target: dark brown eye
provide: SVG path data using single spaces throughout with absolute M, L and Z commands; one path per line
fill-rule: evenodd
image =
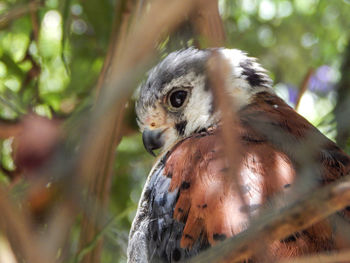
M 183 105 L 186 100 L 188 92 L 185 90 L 176 90 L 172 92 L 169 97 L 169 103 L 171 107 L 175 108 L 179 108 Z

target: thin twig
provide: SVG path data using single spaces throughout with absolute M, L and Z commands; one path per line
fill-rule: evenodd
M 22 129 L 22 125 L 20 121 L 16 120 L 17 121 L 4 120 L 0 119 L 0 139 L 7 139 L 7 138 L 16 136 Z
M 63 6 L 62 17 L 63 21 L 62 25 L 63 33 L 61 41 L 61 58 L 67 74 L 69 75 L 70 73 L 68 62 L 64 53 L 64 51 L 68 36 L 69 32 L 69 28 L 70 12 L 71 0 L 65 0 Z
M 298 110 L 298 108 L 300 104 L 300 102 L 305 92 L 307 91 L 309 82 L 311 77 L 314 72 L 315 71 L 311 68 L 310 68 L 304 78 L 299 88 L 299 91 L 295 106 L 295 110 Z
M 37 10 L 41 7 L 43 6 L 43 5 L 42 1 L 33 1 L 29 3 L 28 4 L 19 6 L 12 9 L 2 15 L 0 15 L 0 29 L 5 27 L 11 22 L 29 13 Z
M 85 255 L 95 248 L 96 246 L 103 236 L 112 225 L 128 215 L 129 213 L 135 209 L 136 208 L 132 206 L 125 210 L 121 213 L 117 215 L 115 215 L 111 218 L 94 238 L 91 242 L 88 243 L 77 255 L 73 263 L 77 263 L 81 261 Z
M 30 0 L 30 3 L 32 4 L 29 5 L 31 21 L 32 25 L 33 34 L 33 38 L 36 43 L 38 43 L 40 30 L 39 20 L 37 12 L 38 8 L 36 8 L 36 0 Z

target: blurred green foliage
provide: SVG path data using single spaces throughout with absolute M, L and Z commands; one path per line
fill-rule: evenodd
M 105 57 L 112 26 L 115 1 L 111 0 L 98 1 L 94 0 L 46 0 L 34 15 L 39 20 L 37 29 L 28 8 L 24 15 L 0 21 L 0 119 L 15 120 L 25 113 L 32 111 L 45 116 L 68 116 L 81 104 L 92 99 L 98 76 Z M 237 48 L 247 51 L 251 56 L 258 57 L 275 82 L 277 92 L 290 103 L 294 103 L 299 86 L 309 69 L 316 69 L 314 87 L 306 92 L 298 110 L 331 138 L 335 138 L 332 111 L 335 105 L 337 96 L 336 84 L 341 77 L 340 69 L 344 52 L 349 40 L 350 15 L 350 1 L 304 0 L 219 0 L 219 6 L 227 34 L 227 47 Z M 113 179 L 110 211 L 112 215 L 126 215 L 115 220 L 107 232 L 102 262 L 124 262 L 127 235 L 144 182 L 154 159 L 145 153 L 139 134 L 135 134 L 123 139 L 116 152 L 115 175 Z M 28 5 L 28 0 L 1 0 L 0 5 L 0 14 L 1 18 L 19 8 Z M 1 163 L 6 168 L 13 169 L 13 163 L 10 157 L 11 150 L 11 142 L 6 140 L 1 143 Z M 40 31 L 38 39 L 32 36 L 36 30 Z M 36 64 L 39 68 L 38 74 L 32 74 Z M 326 70 L 320 73 L 321 79 L 317 79 L 317 70 Z M 131 114 L 128 121 L 134 122 L 135 116 Z M 325 73 L 327 78 L 321 78 Z

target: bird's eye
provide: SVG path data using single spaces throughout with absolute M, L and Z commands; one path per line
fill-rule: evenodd
M 188 91 L 184 90 L 173 90 L 175 91 L 171 92 L 168 98 L 168 102 L 171 107 L 177 109 L 181 107 L 187 99 Z

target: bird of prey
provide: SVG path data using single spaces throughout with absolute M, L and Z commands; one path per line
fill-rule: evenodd
M 259 65 L 256 59 L 249 57 L 241 50 L 220 48 L 201 50 L 190 48 L 171 53 L 149 72 L 148 79 L 141 85 L 139 97 L 136 106 L 137 120 L 142 133 L 143 142 L 148 152 L 154 154 L 153 150 L 160 149 L 159 155 L 147 179 L 132 226 L 129 237 L 128 252 L 128 262 L 177 262 L 191 257 L 225 239 L 236 235 L 247 228 L 251 217 L 258 217 L 262 209 L 270 206 L 281 207 L 284 203 L 283 196 L 297 197 L 306 192 L 333 181 L 348 173 L 350 169 L 350 157 L 274 93 L 271 80 L 264 69 Z M 338 229 L 334 228 L 330 220 L 324 220 L 305 230 L 267 245 L 265 256 L 275 259 L 286 258 L 324 251 L 337 250 L 345 244 Z M 222 110 L 218 106 L 208 71 L 208 61 L 215 52 L 229 67 L 224 93 L 232 104 L 232 108 L 226 109 L 234 111 L 237 118 L 229 128 L 237 135 L 238 159 L 235 176 L 229 173 L 230 164 L 225 152 L 226 145 L 223 140 Z M 345 221 L 350 214 L 349 210 L 345 209 L 338 213 Z M 250 258 L 248 262 L 262 262 L 257 258 Z M 237 191 L 238 184 L 241 191 Z

